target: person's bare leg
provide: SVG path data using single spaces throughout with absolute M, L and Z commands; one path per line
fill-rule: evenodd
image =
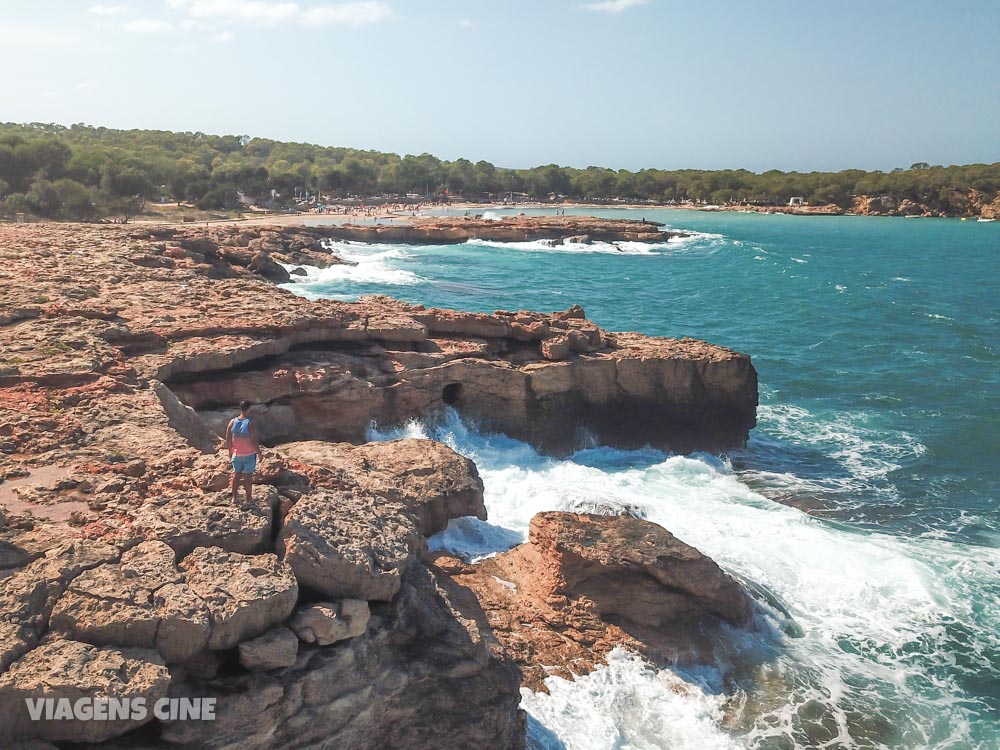
M 245 492 L 246 498 L 248 501 L 252 500 L 252 492 L 253 474 L 251 473 L 244 474 L 243 485 Z
M 236 501 L 238 497 L 238 489 L 240 485 L 241 477 L 240 473 L 234 471 L 233 477 L 231 485 L 232 497 L 233 500 Z

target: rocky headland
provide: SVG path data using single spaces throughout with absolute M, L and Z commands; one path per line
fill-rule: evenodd
M 688 232 L 661 230 L 661 224 L 654 221 L 598 218 L 589 216 L 535 216 L 517 215 L 495 220 L 486 219 L 481 216 L 449 217 L 403 217 L 392 222 L 369 225 L 345 224 L 321 227 L 322 234 L 329 239 L 370 243 L 392 243 L 445 245 L 463 243 L 474 239 L 501 242 L 544 241 L 557 245 L 566 243 L 589 244 L 596 242 L 630 242 L 663 243 L 675 238 L 688 237 Z
M 654 657 L 682 658 L 723 623 L 745 623 L 750 599 L 713 561 L 642 519 L 546 513 L 533 519 L 529 542 L 478 566 L 427 552 L 426 538 L 462 515 L 486 519 L 482 483 L 472 462 L 433 440 L 365 441 L 371 423 L 387 426 L 456 409 L 484 429 L 502 430 L 558 455 L 593 437 L 610 445 L 719 450 L 742 444 L 755 421 L 756 375 L 748 357 L 711 344 L 604 331 L 576 307 L 554 314 L 502 311 L 489 315 L 430 309 L 380 297 L 349 303 L 304 300 L 276 286 L 293 266 L 339 263 L 321 244 L 326 228 L 184 228 L 42 224 L 0 226 L 0 710 L 0 747 L 33 740 L 36 749 L 67 741 L 106 748 L 524 747 L 519 687 L 539 685 L 545 664 L 566 675 L 587 672 L 617 642 Z M 30 721 L 24 698 L 215 697 L 216 720 Z M 265 444 L 253 500 L 231 501 L 220 428 L 242 398 L 253 400 Z

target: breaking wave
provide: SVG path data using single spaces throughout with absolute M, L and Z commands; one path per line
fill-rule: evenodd
M 504 436 L 481 433 L 452 412 L 439 424 L 412 423 L 391 431 L 372 430 L 371 439 L 431 436 L 475 460 L 484 481 L 489 520 L 457 519 L 428 543 L 472 559 L 508 549 L 526 539 L 530 517 L 542 510 L 588 511 L 597 505 L 610 512 L 630 512 L 653 520 L 712 557 L 730 573 L 762 590 L 795 622 L 792 629 L 781 611 L 770 611 L 780 627 L 745 633 L 745 644 L 732 663 L 704 664 L 701 670 L 655 670 L 630 654 L 619 652 L 602 668 L 573 682 L 550 679 L 548 695 L 523 692 L 523 705 L 532 718 L 532 747 L 569 749 L 715 747 L 891 747 L 983 748 L 981 717 L 990 711 L 968 686 L 993 670 L 1000 643 L 1000 612 L 987 613 L 977 599 L 985 589 L 999 592 L 1000 551 L 934 539 L 914 539 L 866 531 L 814 517 L 772 501 L 745 485 L 725 460 L 709 455 L 674 456 L 652 450 L 626 451 L 597 446 L 563 459 L 542 456 L 527 444 Z M 847 434 L 845 460 L 861 481 L 886 467 L 850 457 L 856 440 L 877 439 L 876 433 Z M 891 435 L 887 455 L 899 450 L 899 435 Z M 844 426 L 835 423 L 826 429 L 837 435 Z M 796 481 L 794 474 L 785 474 L 780 481 Z
M 364 285 L 410 286 L 426 282 L 424 278 L 409 270 L 397 267 L 398 263 L 414 258 L 404 247 L 398 245 L 339 242 L 327 244 L 334 255 L 345 262 L 322 269 L 306 265 L 299 266 L 289 265 L 283 266 L 290 271 L 300 268 L 306 272 L 305 276 L 292 275 L 292 281 L 282 286 L 301 296 L 312 298 L 356 299 L 359 295 L 354 287 Z

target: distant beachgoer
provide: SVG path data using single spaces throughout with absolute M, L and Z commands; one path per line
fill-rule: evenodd
M 252 499 L 252 482 L 259 452 L 259 440 L 256 422 L 250 418 L 251 401 L 245 400 L 240 403 L 240 413 L 228 423 L 226 431 L 226 444 L 234 472 L 231 488 L 233 501 L 237 500 L 239 487 L 241 483 L 248 501 Z

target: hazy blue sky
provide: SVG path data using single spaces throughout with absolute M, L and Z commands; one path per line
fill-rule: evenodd
M 0 15 L 0 121 L 39 121 L 227 133 L 477 160 L 518 168 L 544 163 L 621 168 L 889 169 L 919 161 L 944 164 L 1000 161 L 1000 2 L 847 1 L 677 2 L 670 0 L 383 0 L 339 3 L 332 0 L 133 0 L 5 2 Z

